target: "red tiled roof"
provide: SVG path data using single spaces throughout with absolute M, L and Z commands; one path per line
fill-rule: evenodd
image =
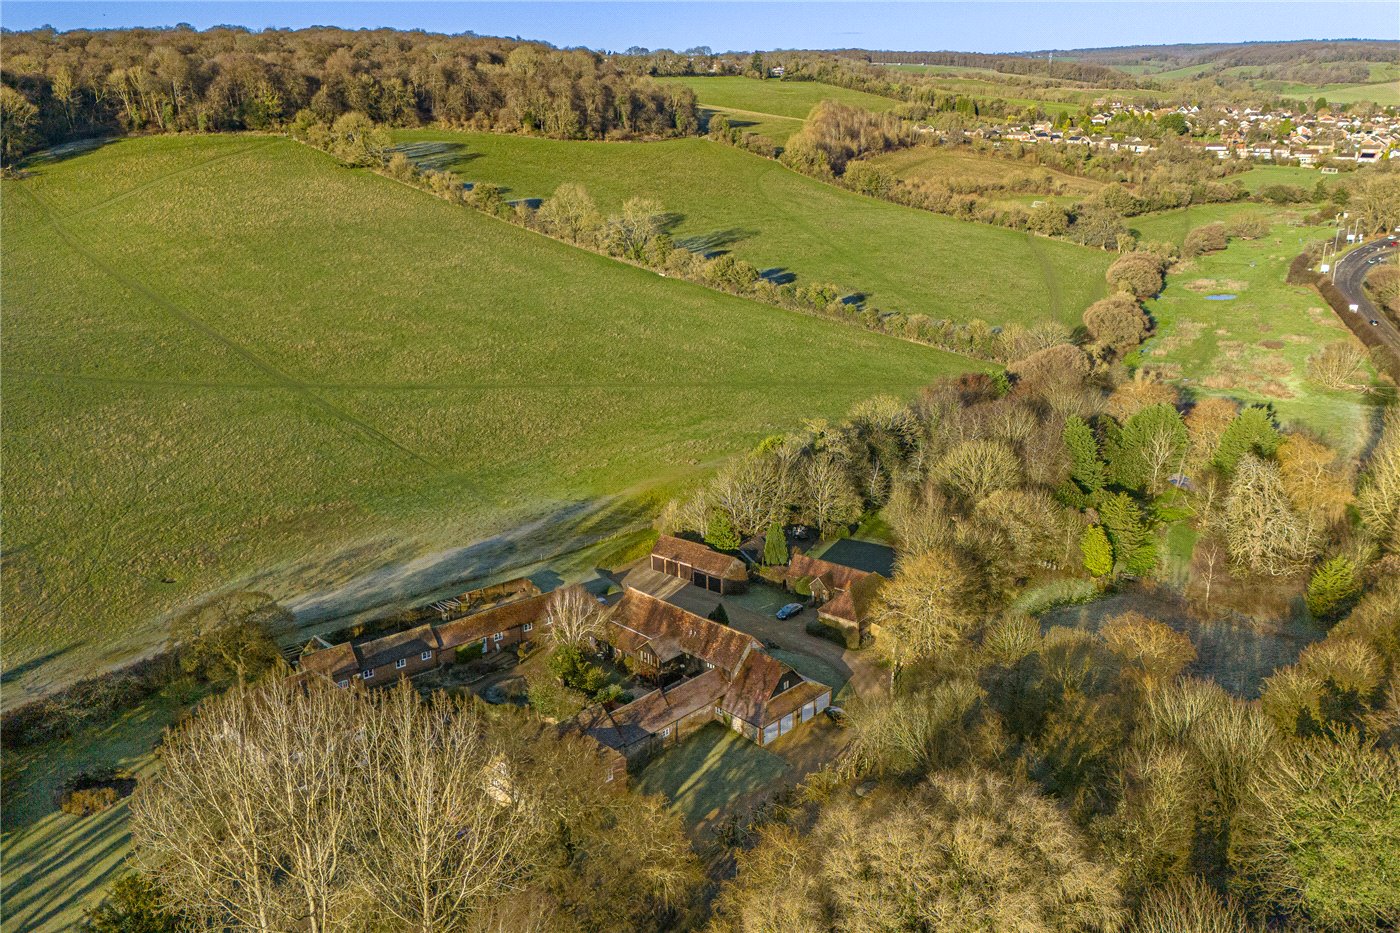
M 799 710 L 802 706 L 831 690 L 830 686 L 814 681 L 805 681 L 769 700 L 765 707 L 763 726 L 779 720 L 784 716 Z
M 783 677 L 789 674 L 799 685 L 803 679 L 787 665 L 765 653 L 754 651 L 748 655 L 729 685 L 721 704 L 725 711 L 746 721 L 761 726 L 772 719 L 765 711 L 768 704 Z
M 733 580 L 747 580 L 747 571 L 743 562 L 737 558 L 717 552 L 702 544 L 666 535 L 661 535 L 650 553 L 664 558 L 685 563 L 711 576 Z
M 652 648 L 662 660 L 676 656 L 677 651 L 701 659 L 725 671 L 727 676 L 732 676 L 748 651 L 758 648 L 758 643 L 750 636 L 724 625 L 708 620 L 637 590 L 628 589 L 616 605 L 610 626 L 610 637 L 616 637 L 615 646 L 632 653 L 644 644 Z
M 431 624 L 427 623 L 411 629 L 382 637 L 356 646 L 356 651 L 360 655 L 362 668 L 376 668 L 404 658 L 416 657 L 425 651 L 436 651 L 440 645 L 437 634 Z
M 444 650 L 457 647 L 502 632 L 519 627 L 528 622 L 535 623 L 541 622 L 555 594 L 548 593 L 511 602 L 467 616 L 438 626 L 437 630 Z
M 398 660 L 416 657 L 426 650 L 447 650 L 518 627 L 527 622 L 538 622 L 544 615 L 554 594 L 543 594 L 494 607 L 441 625 L 424 623 L 416 627 L 356 644 L 344 643 L 302 655 L 298 660 L 299 670 L 324 674 L 334 680 L 343 679 L 363 669 L 380 667 Z
M 814 558 L 799 553 L 792 555 L 789 563 L 787 579 L 792 582 L 802 579 L 819 579 L 831 589 L 844 590 L 870 576 L 869 572 Z
M 819 615 L 830 616 L 854 624 L 859 622 L 854 601 L 849 590 L 840 590 L 836 596 L 820 606 L 817 611 Z
M 333 680 L 338 680 L 358 672 L 361 667 L 360 661 L 352 644 L 347 642 L 302 655 L 298 660 L 298 666 L 301 671 L 323 674 Z
M 716 705 L 726 686 L 724 675 L 718 669 L 705 672 L 668 690 L 656 690 L 610 713 L 600 707 L 594 707 L 581 713 L 578 720 L 583 731 L 604 746 L 621 749 L 647 738 L 679 720 L 706 707 Z

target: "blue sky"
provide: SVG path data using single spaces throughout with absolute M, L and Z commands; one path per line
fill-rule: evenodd
M 238 24 L 254 28 L 332 25 L 354 28 L 383 26 L 513 36 L 605 49 L 711 46 L 714 50 L 847 47 L 998 52 L 1117 45 L 1355 37 L 1400 39 L 1400 17 L 1395 0 L 1334 0 L 1330 2 L 1191 2 L 1119 0 L 1055 3 L 990 0 L 983 2 L 888 3 L 884 2 L 431 2 L 174 2 L 59 0 L 55 2 L 0 2 L 0 24 L 15 30 L 49 24 L 60 29 L 99 27 Z

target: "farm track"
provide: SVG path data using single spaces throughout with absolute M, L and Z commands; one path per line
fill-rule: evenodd
M 441 469 L 432 459 L 400 442 L 351 412 L 321 397 L 307 384 L 284 372 L 272 363 L 225 334 L 194 313 L 133 277 L 116 269 L 63 225 L 53 209 L 39 196 L 21 186 L 18 191 L 36 205 L 58 237 L 70 250 L 132 293 L 152 303 L 191 329 L 211 340 L 222 345 L 281 387 L 298 395 L 336 420 L 344 423 L 369 440 L 398 451 L 421 465 L 434 469 Z M 211 160 L 207 160 L 200 165 L 207 166 Z
M 810 386 L 810 380 L 787 379 L 738 380 L 727 378 L 710 380 L 668 380 L 652 382 L 633 380 L 587 380 L 483 381 L 396 383 L 374 382 L 299 382 L 305 388 L 322 391 L 431 392 L 514 390 L 604 389 L 623 391 L 654 391 L 660 388 L 762 388 L 766 387 L 799 389 Z M 162 380 L 150 380 L 133 377 L 113 377 L 85 374 L 51 373 L 20 369 L 7 369 L 6 377 L 66 383 L 161 388 L 199 388 L 282 391 L 285 387 L 268 383 Z M 862 380 L 826 380 L 823 384 L 862 389 L 869 384 Z M 968 356 L 977 363 L 985 362 Z
M 1054 266 L 1039 243 L 1036 234 L 1026 233 L 1028 249 L 1039 266 L 1046 286 L 1052 319 L 1071 327 L 1075 326 L 1072 321 L 1065 321 L 1062 294 Z
M 269 145 L 270 140 L 264 140 L 236 150 L 232 150 L 191 165 L 186 166 L 158 175 L 139 185 L 81 209 L 61 215 L 65 221 L 80 219 L 137 195 L 173 178 L 201 170 L 221 161 L 251 152 Z

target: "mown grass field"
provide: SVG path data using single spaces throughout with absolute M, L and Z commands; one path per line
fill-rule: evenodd
M 991 226 L 970 223 L 858 195 L 792 172 L 778 163 L 707 140 L 695 139 L 650 143 L 566 142 L 527 137 L 415 129 L 395 135 L 416 157 L 447 165 L 467 180 L 502 184 L 510 198 L 545 197 L 566 181 L 582 184 L 605 212 L 616 210 L 628 197 L 649 196 L 679 217 L 672 233 L 680 244 L 708 251 L 724 249 L 762 269 L 795 275 L 797 283 L 831 282 L 864 295 L 877 307 L 927 314 L 935 318 L 1032 323 L 1049 317 L 1076 324 L 1084 308 L 1104 292 L 1103 273 L 1113 257 L 1103 252 Z
M 739 76 L 686 76 L 656 78 L 659 83 L 683 84 L 694 89 L 703 108 L 709 111 L 726 113 L 734 125 L 771 138 L 780 145 L 799 129 L 812 108 L 824 99 L 882 113 L 898 105 L 898 101 L 863 92 L 815 82 L 798 81 L 764 80 Z
M 241 580 L 286 599 L 344 582 L 346 575 L 433 548 L 487 541 L 491 559 L 459 566 L 465 578 L 548 555 L 503 532 L 540 518 L 541 547 L 616 530 L 617 504 L 691 475 L 759 438 L 813 416 L 835 416 L 874 392 L 906 394 L 939 375 L 971 368 L 970 361 L 852 327 L 736 299 L 565 246 L 362 171 L 339 168 L 327 156 L 281 138 L 168 137 L 125 141 L 35 168 L 30 178 L 3 182 L 5 532 L 3 591 L 6 620 L 5 701 L 121 660 L 164 640 L 158 617 L 194 597 Z
M 1269 235 L 1253 241 L 1231 240 L 1227 250 L 1197 258 L 1170 273 L 1164 292 L 1146 305 L 1156 324 L 1156 332 L 1138 355 L 1141 364 L 1178 381 L 1193 394 L 1215 394 L 1272 405 L 1281 421 L 1310 429 L 1348 455 L 1355 455 L 1370 435 L 1369 422 L 1376 410 L 1376 397 L 1322 389 L 1308 381 L 1306 359 L 1330 342 L 1355 339 L 1313 289 L 1286 284 L 1287 266 L 1308 242 L 1331 237 L 1332 228 L 1304 226 L 1300 217 L 1312 208 L 1290 210 L 1251 204 L 1205 205 L 1130 220 L 1145 239 L 1181 241 L 1193 227 L 1246 214 L 1266 214 L 1271 222 Z M 1234 301 L 1209 301 L 1210 294 L 1235 294 Z
M 1227 182 L 1240 182 L 1249 192 L 1255 192 L 1272 185 L 1283 185 L 1300 187 L 1310 192 L 1315 188 L 1319 180 L 1329 183 L 1329 176 L 1325 176 L 1315 169 L 1298 166 L 1276 165 L 1257 165 L 1239 174 L 1228 176 Z

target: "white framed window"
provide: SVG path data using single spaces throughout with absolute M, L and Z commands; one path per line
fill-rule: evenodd
M 424 650 L 420 656 L 420 660 L 425 660 L 423 661 L 431 660 L 432 656 L 432 650 Z
M 341 679 L 338 683 L 338 687 L 343 688 L 347 688 L 349 684 L 349 679 Z
M 659 736 L 664 739 L 668 737 L 671 733 L 671 727 L 665 727 L 660 731 Z
M 401 669 L 405 668 L 408 660 L 404 658 L 396 659 L 395 666 L 396 669 Z
M 372 679 L 375 673 L 374 669 L 366 669 L 361 672 L 361 677 L 365 680 Z
M 492 636 L 492 640 L 498 642 L 502 640 L 504 636 L 504 632 L 497 632 Z
M 533 629 L 533 624 L 529 622 L 523 623 L 522 630 L 525 632 L 529 632 Z

